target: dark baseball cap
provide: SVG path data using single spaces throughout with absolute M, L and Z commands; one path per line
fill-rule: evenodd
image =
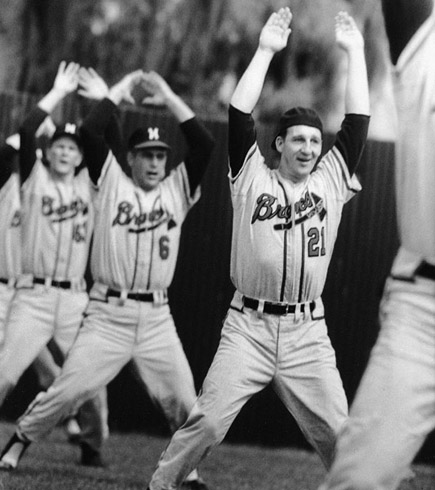
M 54 133 L 51 138 L 51 143 L 62 137 L 68 137 L 75 141 L 79 148 L 82 148 L 82 143 L 80 135 L 78 126 L 74 123 L 65 123 L 65 124 L 57 127 Z
M 275 150 L 277 149 L 275 143 L 278 136 L 283 134 L 286 129 L 292 126 L 299 125 L 304 125 L 313 127 L 319 129 L 323 136 L 323 126 L 322 122 L 320 118 L 315 110 L 309 108 L 299 107 L 295 107 L 286 111 L 280 118 L 278 126 L 277 132 L 270 146 Z
M 139 128 L 134 131 L 131 135 L 128 142 L 128 148 L 130 151 L 133 150 L 147 148 L 160 148 L 166 150 L 170 150 L 170 146 L 165 142 L 161 139 L 163 135 L 162 129 L 156 126 L 152 126 L 145 128 Z

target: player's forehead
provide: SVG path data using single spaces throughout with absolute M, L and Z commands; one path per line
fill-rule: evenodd
M 317 128 L 312 126 L 306 125 L 294 125 L 287 128 L 286 136 L 292 138 L 300 136 L 306 138 L 314 138 L 322 140 L 322 135 L 321 131 Z
M 66 146 L 73 147 L 79 151 L 80 149 L 77 143 L 74 138 L 72 138 L 66 135 L 57 138 L 51 143 L 51 147 L 55 147 Z
M 150 147 L 152 148 L 142 148 L 134 150 L 134 155 L 141 158 L 154 158 L 163 159 L 167 157 L 167 151 L 161 148 L 154 148 Z

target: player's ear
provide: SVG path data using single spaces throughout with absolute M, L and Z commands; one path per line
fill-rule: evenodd
M 276 137 L 275 142 L 275 146 L 278 152 L 281 153 L 284 145 L 284 138 L 280 135 Z
M 130 167 L 132 167 L 133 163 L 133 161 L 134 157 L 131 151 L 128 151 L 127 156 L 127 162 Z

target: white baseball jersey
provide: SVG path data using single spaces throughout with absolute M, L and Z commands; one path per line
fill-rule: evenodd
M 5 279 L 16 279 L 19 275 L 21 270 L 20 253 L 21 242 L 20 233 L 20 188 L 19 176 L 17 172 L 13 172 L 10 176 L 5 185 L 0 188 L 0 207 L 1 211 L 0 228 L 0 278 Z
M 396 143 L 396 187 L 397 197 L 396 201 L 400 240 L 404 248 L 417 256 L 416 264 L 423 258 L 435 265 L 435 147 L 434 143 L 435 129 L 435 10 L 431 16 L 420 28 L 403 50 L 396 65 L 393 79 L 398 115 L 398 137 Z
M 175 269 L 179 246 L 181 227 L 188 211 L 199 198 L 199 188 L 192 199 L 190 195 L 189 183 L 184 163 L 178 165 L 152 192 L 146 192 L 134 183 L 122 170 L 112 153 L 109 151 L 99 182 L 99 194 L 96 206 L 96 220 L 94 241 L 91 256 L 91 269 L 94 280 L 117 290 L 125 289 L 135 291 L 154 291 L 166 289 L 171 283 Z
M 322 293 L 344 204 L 361 188 L 355 176 L 351 176 L 340 152 L 335 146 L 323 157 L 315 171 L 302 184 L 295 184 L 281 177 L 278 170 L 268 169 L 256 141 L 248 152 L 239 174 L 230 178 L 234 213 L 231 264 L 231 278 L 238 291 L 249 297 L 268 301 L 294 304 L 317 299 Z
M 81 280 L 85 272 L 93 226 L 94 214 L 92 200 L 92 194 L 93 190 L 87 169 L 82 169 L 74 178 L 72 186 L 55 181 L 39 158 L 35 164 L 29 177 L 23 184 L 21 197 L 23 214 L 22 219 L 23 253 L 22 265 L 24 274 L 30 274 L 36 277 L 44 278 L 48 277 L 58 280 Z

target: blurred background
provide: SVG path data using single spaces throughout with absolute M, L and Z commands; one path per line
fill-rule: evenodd
M 339 10 L 346 9 L 356 18 L 365 37 L 372 101 L 372 116 L 371 133 L 375 139 L 392 140 L 394 127 L 388 78 L 388 67 L 380 4 L 378 0 L 182 0 L 11 0 L 1 0 L 0 37 L 0 91 L 11 90 L 42 94 L 49 90 L 61 60 L 75 61 L 84 66 L 93 66 L 111 85 L 125 74 L 138 68 L 158 71 L 181 96 L 185 97 L 197 111 L 219 118 L 226 118 L 226 107 L 236 82 L 246 67 L 257 45 L 261 27 L 272 11 L 284 5 L 290 5 L 294 16 L 289 48 L 275 56 L 258 109 L 259 115 L 265 122 L 274 119 L 284 106 L 307 105 L 319 111 L 328 127 L 334 130 L 341 120 L 342 108 L 342 58 L 334 43 L 334 17 Z
M 289 47 L 275 56 L 255 115 L 259 122 L 259 143 L 267 158 L 271 158 L 269 144 L 278 115 L 293 105 L 311 106 L 322 115 L 328 135 L 337 132 L 343 113 L 343 59 L 334 42 L 334 15 L 343 8 L 355 17 L 365 37 L 372 110 L 370 137 L 358 172 L 364 190 L 346 206 L 328 276 L 324 297 L 328 326 L 348 399 L 352 400 L 378 332 L 377 314 L 383 285 L 397 248 L 394 194 L 394 153 L 395 117 L 392 100 L 387 52 L 380 1 L 366 0 L 175 0 L 1 0 L 0 37 L 0 135 L 5 138 L 16 129 L 23 115 L 51 88 L 60 60 L 74 61 L 95 69 L 111 85 L 127 73 L 139 68 L 158 71 L 186 101 L 213 132 L 218 141 L 202 187 L 202 198 L 185 223 L 176 274 L 170 290 L 170 302 L 177 326 L 199 390 L 218 345 L 221 326 L 234 290 L 229 277 L 229 262 L 232 212 L 227 179 L 226 132 L 227 105 L 235 85 L 254 53 L 262 25 L 273 10 L 290 4 L 294 17 Z M 296 424 L 270 389 L 266 389 L 247 404 L 229 432 L 227 440 L 277 446 L 309 447 Z M 115 431 L 144 431 L 161 434 L 168 434 L 165 420 L 151 402 L 128 366 L 109 386 L 110 427 Z M 123 107 L 122 115 L 126 136 L 133 128 L 151 121 L 165 128 L 176 156 L 183 153 L 183 142 L 175 121 L 161 109 Z M 29 370 L 0 412 L 3 417 L 12 419 L 21 413 L 33 398 L 37 386 L 34 374 Z M 83 118 L 87 105 L 76 95 L 70 95 L 55 113 L 57 121 Z M 435 466 L 435 437 L 432 433 L 416 459 Z M 332 142 L 332 136 L 328 136 L 326 146 Z

